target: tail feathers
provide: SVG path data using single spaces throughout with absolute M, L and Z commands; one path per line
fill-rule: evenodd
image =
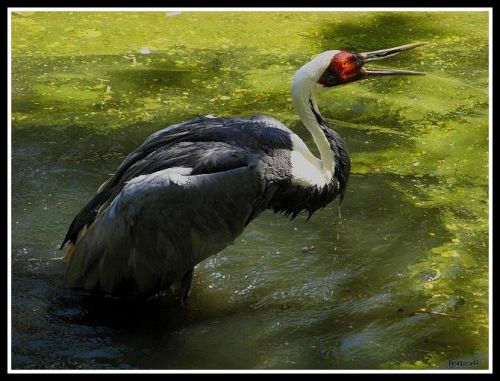
M 71 243 L 69 244 L 64 256 L 63 255 L 63 260 L 68 260 L 73 256 L 75 249 L 75 245 Z
M 69 243 L 65 254 L 63 258 L 65 260 L 69 260 L 73 255 L 75 251 L 77 242 L 81 240 L 84 235 L 86 234 L 88 225 L 84 225 L 82 229 L 78 232 L 78 236 L 77 237 L 76 242 L 72 243 L 72 242 Z

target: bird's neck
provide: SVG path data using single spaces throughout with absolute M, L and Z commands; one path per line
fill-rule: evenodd
M 315 96 L 315 83 L 308 83 L 296 78 L 292 86 L 292 102 L 295 109 L 301 120 L 311 135 L 320 154 L 320 162 L 321 170 L 327 179 L 332 179 L 335 169 L 335 156 L 329 141 L 324 132 L 324 128 L 330 128 L 321 124 L 322 118 L 316 103 Z

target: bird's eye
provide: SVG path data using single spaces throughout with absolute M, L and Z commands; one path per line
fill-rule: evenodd
M 342 65 L 344 68 L 347 64 L 347 61 L 342 61 Z

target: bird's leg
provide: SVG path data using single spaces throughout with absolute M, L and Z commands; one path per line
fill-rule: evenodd
M 181 282 L 181 289 L 182 293 L 181 302 L 181 307 L 186 308 L 187 304 L 187 299 L 190 293 L 191 289 L 194 271 L 194 268 L 193 268 L 189 271 L 182 277 Z

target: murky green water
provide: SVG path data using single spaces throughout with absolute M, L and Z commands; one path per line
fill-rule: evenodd
M 126 369 L 409 369 L 450 368 L 449 360 L 477 360 L 477 365 L 456 369 L 483 369 L 488 367 L 488 16 L 486 12 L 326 12 L 182 13 L 28 12 L 12 14 L 12 368 L 17 369 L 45 368 Z M 289 87 L 294 71 L 317 53 L 330 49 L 374 50 L 426 39 L 433 44 L 383 62 L 385 66 L 429 72 L 425 78 L 383 78 L 334 89 L 320 99 L 320 108 L 345 139 L 353 158 L 353 174 L 340 215 L 336 202 L 307 221 L 302 216 L 291 222 L 267 212 L 251 224 L 235 245 L 197 266 L 188 312 L 159 299 L 142 306 L 112 299 L 98 300 L 66 290 L 62 285 L 63 265 L 57 247 L 74 215 L 123 159 L 153 131 L 197 115 L 214 114 L 224 116 L 270 113 L 311 141 L 292 111 Z

